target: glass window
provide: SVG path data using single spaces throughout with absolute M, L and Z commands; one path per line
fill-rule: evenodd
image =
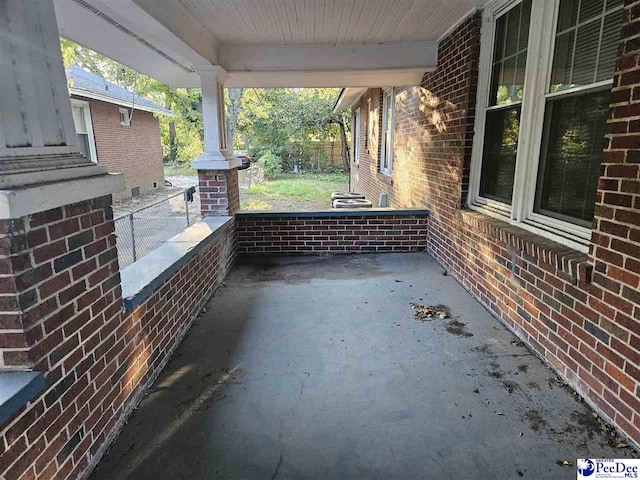
M 529 32 L 531 9 L 531 0 L 525 0 L 497 19 L 494 42 L 489 108 L 486 112 L 485 137 L 480 184 L 480 196 L 511 205 L 514 183 L 518 140 L 520 128 L 520 107 L 524 94 L 524 79 Z
M 88 112 L 87 107 L 77 104 L 73 104 L 72 108 L 74 123 L 80 150 L 88 159 L 95 161 L 92 154 L 91 147 L 91 142 L 87 118 Z
M 392 171 L 393 157 L 393 138 L 395 123 L 395 91 L 393 88 L 383 90 L 383 103 L 382 136 L 380 167 L 380 172 L 390 175 Z
M 357 108 L 354 113 L 354 124 L 352 144 L 353 146 L 353 161 L 357 163 L 359 162 L 360 140 L 361 115 L 361 108 Z
M 603 151 L 606 146 L 607 120 L 610 97 L 610 85 L 600 86 L 598 82 L 612 79 L 615 70 L 616 54 L 622 22 L 622 0 L 605 2 L 601 0 L 560 0 L 559 25 L 568 25 L 567 30 L 558 30 L 550 83 L 545 110 L 542 147 L 539 168 L 534 211 L 549 216 L 590 228 L 593 217 L 598 180 Z M 564 93 L 568 89 L 575 90 Z
M 470 204 L 485 208 L 486 213 L 499 217 L 569 246 L 585 251 L 590 239 L 603 152 L 607 145 L 607 121 L 617 54 L 622 29 L 624 0 L 512 0 L 511 4 L 497 3 L 487 7 L 487 20 L 482 30 L 492 32 L 491 43 L 482 45 L 481 67 L 479 80 L 477 117 L 482 134 L 474 138 Z M 525 76 L 532 81 L 524 89 L 527 49 L 541 50 Z M 547 48 L 553 48 L 553 55 L 543 54 Z M 519 142 L 520 132 L 526 136 Z
M 555 92 L 586 85 L 612 78 L 615 67 L 616 55 L 622 21 L 621 7 L 624 0 L 610 0 L 606 3 L 602 0 L 561 0 L 558 23 L 558 32 L 556 36 L 550 91 Z

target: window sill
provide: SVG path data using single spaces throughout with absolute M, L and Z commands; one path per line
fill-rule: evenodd
M 475 210 L 460 210 L 459 213 L 463 223 L 482 233 L 495 238 L 507 245 L 519 251 L 525 256 L 532 257 L 555 268 L 560 276 L 573 284 L 582 283 L 590 283 L 593 269 L 588 254 L 576 250 L 504 221 Z
M 390 185 L 393 185 L 393 177 L 390 175 L 384 173 L 378 172 L 376 175 L 377 179 Z
M 44 376 L 41 372 L 35 371 L 6 371 L 0 373 L 0 425 L 4 424 L 13 415 L 25 406 L 30 401 L 34 399 L 45 387 L 45 381 Z

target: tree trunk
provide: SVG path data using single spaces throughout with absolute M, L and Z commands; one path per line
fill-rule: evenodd
M 343 164 L 343 170 L 347 173 L 350 169 L 350 155 L 348 146 L 347 142 L 345 125 L 343 121 L 337 121 L 340 130 L 341 144 L 341 153 Z
M 175 163 L 177 159 L 177 150 L 176 133 L 175 122 L 170 120 L 168 125 L 169 129 L 169 159 L 171 163 Z M 165 108 L 171 110 L 172 106 L 172 98 L 169 88 L 169 92 L 165 92 Z
M 242 98 L 244 92 L 244 88 L 228 88 L 229 98 L 229 117 L 227 123 L 227 135 L 228 149 L 233 151 L 234 138 L 236 126 Z

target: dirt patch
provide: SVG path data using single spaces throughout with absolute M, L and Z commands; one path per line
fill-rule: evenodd
M 514 393 L 512 392 L 518 389 L 519 389 L 519 385 L 515 382 L 508 380 L 503 380 L 502 383 L 505 389 L 509 394 Z
M 411 306 L 414 311 L 414 316 L 416 320 L 422 322 L 429 321 L 435 319 L 446 319 L 451 317 L 449 309 L 446 305 L 439 304 L 437 305 L 426 306 L 414 303 L 411 303 Z
M 466 329 L 466 324 L 458 320 L 453 320 L 448 323 L 446 329 L 448 333 L 458 336 L 465 337 L 470 337 L 474 334 L 470 332 Z
M 529 422 L 530 428 L 535 431 L 539 431 L 546 427 L 547 423 L 543 416 L 541 411 L 537 409 L 528 409 L 523 412 L 522 416 Z
M 496 379 L 500 379 L 504 376 L 503 372 L 496 370 L 488 372 L 488 374 L 489 376 Z
M 332 257 L 315 257 L 310 259 L 302 257 L 287 257 L 283 259 L 277 259 L 265 260 L 266 263 L 252 264 L 253 268 L 246 274 L 246 279 L 251 282 L 279 282 L 293 285 L 309 283 L 317 279 L 325 279 L 329 280 L 363 278 L 384 276 L 389 273 L 383 271 L 376 257 L 370 256 L 355 255 L 347 257 L 340 256 Z M 242 263 L 241 259 L 238 264 Z
M 528 384 L 527 382 L 527 387 L 531 389 L 535 389 L 540 390 L 540 389 L 539 385 L 535 382 L 529 382 Z
M 529 365 L 525 364 L 520 364 L 522 365 L 518 365 L 518 367 L 517 367 L 520 372 L 525 373 L 528 371 L 529 367 Z
M 471 350 L 477 351 L 484 354 L 488 355 L 492 355 L 493 353 L 489 344 L 483 344 L 483 345 L 474 348 Z

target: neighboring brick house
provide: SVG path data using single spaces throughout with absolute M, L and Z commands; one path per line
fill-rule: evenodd
M 93 161 L 104 166 L 111 172 L 119 172 L 123 174 L 126 186 L 126 191 L 115 198 L 125 198 L 138 195 L 164 185 L 163 159 L 158 115 L 174 115 L 171 111 L 110 82 L 77 66 L 66 68 L 72 102 L 75 126 L 83 153 Z
M 483 12 L 472 13 L 439 41 L 438 68 L 425 74 L 419 87 L 343 89 L 336 109 L 352 106 L 355 150 L 351 172 L 351 190 L 362 193 L 376 205 L 382 193 L 391 207 L 421 207 L 430 209 L 428 250 L 454 278 L 523 339 L 569 383 L 635 441 L 640 441 L 640 149 L 640 4 L 618 0 L 605 2 L 563 1 L 558 13 L 551 2 L 506 0 L 491 3 Z

